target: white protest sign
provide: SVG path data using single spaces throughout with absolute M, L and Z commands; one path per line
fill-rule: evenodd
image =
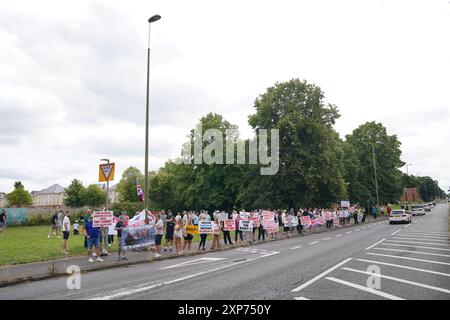
M 350 206 L 350 202 L 348 201 L 341 201 L 341 207 L 344 208 L 349 208 Z
M 215 223 L 211 221 L 200 221 L 199 224 L 199 228 L 198 233 L 201 234 L 207 234 L 214 233 Z
M 252 221 L 248 220 L 240 220 L 239 223 L 239 230 L 242 231 L 252 231 L 253 229 L 253 225 Z
M 221 222 L 227 220 L 228 220 L 228 213 L 226 212 L 220 212 L 219 215 L 219 221 Z
M 113 222 L 113 211 L 97 211 L 93 212 L 93 227 L 109 227 Z

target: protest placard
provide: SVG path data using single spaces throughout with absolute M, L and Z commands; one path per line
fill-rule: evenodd
M 274 220 L 274 212 L 270 211 L 262 211 L 261 214 L 262 215 L 264 220 Z
M 220 212 L 219 215 L 219 222 L 223 222 L 222 221 L 228 220 L 228 213 L 226 212 Z
M 214 231 L 215 223 L 211 221 L 203 221 L 199 222 L 198 231 L 199 234 L 210 234 L 214 233 Z
M 254 217 L 250 217 L 249 220 L 251 220 L 253 223 L 253 227 L 255 228 L 259 227 L 260 223 L 259 222 L 259 218 L 256 216 L 252 216 Z
M 267 234 L 268 233 L 276 233 L 278 230 L 278 224 L 272 219 L 263 219 L 263 227 Z
M 230 219 L 224 221 L 224 231 L 234 231 L 235 229 L 235 224 L 234 220 Z
M 113 222 L 113 211 L 97 211 L 93 212 L 93 227 L 109 227 Z
M 122 230 L 122 243 L 123 249 L 130 249 L 147 247 L 155 244 L 155 227 L 148 225 L 141 226 L 124 228 Z
M 195 225 L 187 225 L 185 228 L 185 232 L 186 234 L 190 234 L 194 235 L 199 234 L 199 227 Z
M 251 213 L 242 211 L 240 211 L 239 215 L 241 220 L 248 220 L 250 217 Z
M 310 216 L 301 216 L 300 218 L 300 222 L 302 226 L 303 226 L 307 225 L 311 223 L 311 219 Z
M 284 221 L 284 227 L 291 227 L 295 226 L 292 224 L 294 224 L 293 220 L 294 220 L 292 215 L 286 215 Z
M 340 225 L 340 221 L 339 218 L 335 218 L 334 220 L 333 218 L 333 225 L 335 226 L 339 226 Z
M 341 201 L 341 207 L 344 208 L 349 208 L 350 206 L 350 202 L 348 201 Z
M 253 223 L 249 220 L 240 220 L 239 225 L 239 230 L 242 231 L 252 231 L 253 229 Z

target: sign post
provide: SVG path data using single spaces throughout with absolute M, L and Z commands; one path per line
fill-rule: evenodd
M 99 167 L 99 182 L 106 182 L 106 193 L 105 208 L 106 212 L 108 210 L 109 190 L 109 181 L 114 181 L 115 163 L 110 163 L 110 159 L 101 159 L 101 161 L 105 161 L 108 163 L 104 164 L 100 164 Z M 109 255 L 108 250 L 108 228 L 104 226 L 103 231 L 103 251 L 107 254 Z

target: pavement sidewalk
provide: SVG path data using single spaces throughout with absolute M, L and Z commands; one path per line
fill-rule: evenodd
M 118 261 L 117 253 L 113 253 L 109 256 L 101 257 L 105 261 L 90 263 L 87 256 L 80 256 L 23 264 L 0 267 L 0 287 L 31 281 L 41 280 L 53 277 L 67 275 L 67 268 L 72 265 L 78 266 L 82 272 L 86 272 L 116 267 L 126 265 L 150 262 L 157 260 L 162 260 L 176 258 L 182 256 L 188 256 L 206 253 L 211 251 L 212 240 L 207 240 L 206 247 L 207 250 L 198 250 L 198 242 L 192 244 L 191 252 L 180 255 L 175 255 L 175 248 L 173 245 L 173 251 L 162 252 L 161 257 L 155 259 L 153 250 L 143 251 L 128 251 L 126 255 L 128 260 Z M 243 242 L 236 244 L 233 238 L 233 245 L 224 245 L 222 237 L 220 250 L 226 250 L 243 246 L 256 245 L 264 241 L 249 242 L 245 238 Z M 330 229 L 322 228 L 312 231 L 304 231 L 302 236 L 335 230 L 336 226 Z M 295 236 L 291 237 L 283 237 L 281 231 L 275 239 L 266 238 L 265 242 L 274 241 L 281 241 L 289 238 L 299 237 L 295 229 Z M 380 217 L 375 220 L 366 220 L 364 224 L 386 220 L 386 218 Z M 348 228 L 356 226 L 351 219 L 351 225 L 346 227 L 342 226 L 339 228 Z M 257 239 L 257 232 L 255 232 L 255 239 Z M 164 245 L 161 249 L 164 250 Z

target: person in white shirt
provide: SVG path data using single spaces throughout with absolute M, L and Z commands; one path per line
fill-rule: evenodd
M 64 217 L 62 220 L 62 224 L 63 240 L 62 251 L 63 255 L 67 255 L 68 254 L 67 247 L 67 241 L 69 237 L 70 233 L 70 220 L 68 214 L 69 216 L 69 211 L 67 211 L 64 213 Z
M 164 223 L 160 215 L 161 214 L 156 214 L 155 233 L 155 241 L 156 251 L 154 255 L 155 259 L 156 258 L 161 256 L 161 242 L 164 232 Z

